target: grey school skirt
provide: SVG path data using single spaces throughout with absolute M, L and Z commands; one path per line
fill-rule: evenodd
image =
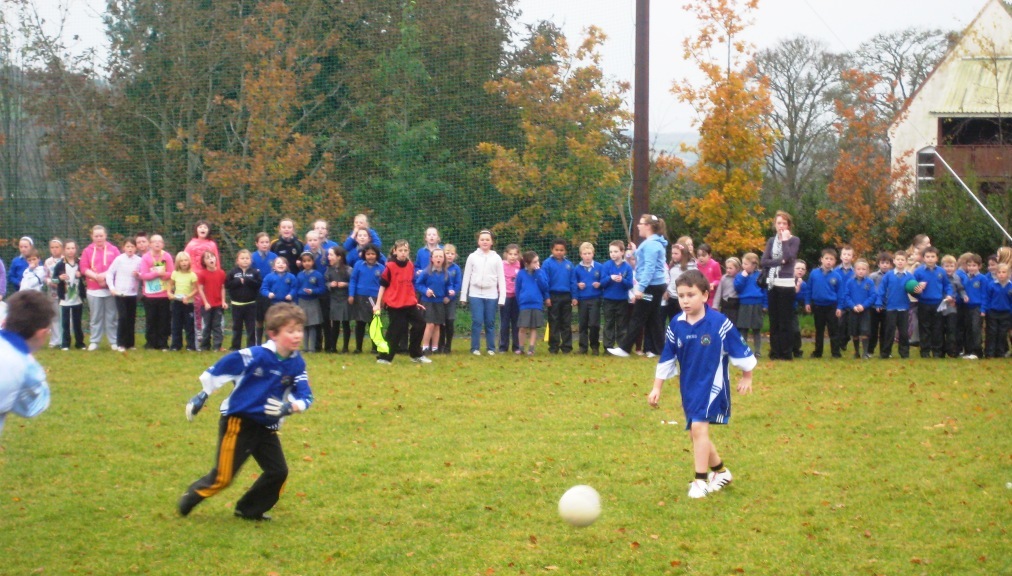
M 519 328 L 537 329 L 543 327 L 545 324 L 544 313 L 542 310 L 534 309 L 522 309 L 519 314 L 518 325 Z

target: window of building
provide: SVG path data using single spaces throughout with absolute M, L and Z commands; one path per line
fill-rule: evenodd
M 917 177 L 918 183 L 925 182 L 930 182 L 934 180 L 935 176 L 935 148 L 929 147 L 923 149 L 917 153 Z

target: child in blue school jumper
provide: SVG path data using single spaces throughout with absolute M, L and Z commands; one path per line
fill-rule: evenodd
M 1012 281 L 1010 281 L 1010 266 L 1006 263 L 998 263 L 996 269 L 995 280 L 987 284 L 987 295 L 981 308 L 981 312 L 986 318 L 987 333 L 985 353 L 985 358 L 1004 358 L 1008 351 L 1007 335 L 1012 326 Z
M 809 285 L 804 279 L 807 273 L 807 264 L 804 260 L 796 259 L 794 271 L 796 295 L 794 301 L 794 312 L 792 325 L 793 343 L 793 358 L 803 358 L 802 341 L 800 327 L 800 318 L 805 312 L 805 305 L 811 298 Z
M 255 235 L 255 249 L 251 255 L 252 266 L 258 270 L 261 283 L 274 269 L 274 262 L 279 256 L 270 250 L 271 238 L 266 232 L 261 231 Z M 271 304 L 270 299 L 260 294 L 258 289 L 256 308 L 256 343 L 264 342 L 263 324 L 266 312 Z
M 316 267 L 315 255 L 311 251 L 306 251 L 301 254 L 302 271 L 298 275 L 297 300 L 300 307 L 306 313 L 304 351 L 315 352 L 317 348 L 316 334 L 324 322 L 323 310 L 320 302 L 322 296 L 327 293 L 326 281 L 324 275 Z
M 915 293 L 917 300 L 917 318 L 919 331 L 920 353 L 922 358 L 934 357 L 939 358 L 945 357 L 942 315 L 938 308 L 942 302 L 954 302 L 954 294 L 946 272 L 942 267 L 938 266 L 939 256 L 937 248 L 929 246 L 922 253 L 923 265 L 917 268 L 913 274 L 918 283 Z
M 229 382 L 235 383 L 226 400 L 221 403 L 215 464 L 209 473 L 192 483 L 178 502 L 178 511 L 185 517 L 201 502 L 228 487 L 247 459 L 252 456 L 263 471 L 249 489 L 235 504 L 234 516 L 251 521 L 268 521 L 272 518 L 266 514 L 279 500 L 288 475 L 288 468 L 278 432 L 285 417 L 308 409 L 313 404 L 313 394 L 309 384 L 305 361 L 298 351 L 303 339 L 305 314 L 297 305 L 282 303 L 271 307 L 265 319 L 265 329 L 270 340 L 265 345 L 252 347 L 233 352 L 223 357 L 200 376 L 202 390 L 188 402 L 185 412 L 190 422 L 199 413 L 210 395 Z
M 959 275 L 967 297 L 965 301 L 957 302 L 961 331 L 963 335 L 963 358 L 975 360 L 983 356 L 983 340 L 981 307 L 987 296 L 987 286 L 991 279 L 985 274 L 981 274 L 982 260 L 978 254 L 966 254 L 965 269 L 956 270 Z
M 558 238 L 553 241 L 551 249 L 551 257 L 544 262 L 541 267 L 549 284 L 549 288 L 551 303 L 548 309 L 549 345 L 549 352 L 554 355 L 560 351 L 568 355 L 572 350 L 572 305 L 574 284 L 572 280 L 573 264 L 566 257 L 568 243 L 564 239 Z
M 297 301 L 298 279 L 288 271 L 288 264 L 285 258 L 278 257 L 274 260 L 273 269 L 263 280 L 260 289 L 260 294 L 268 299 L 271 305 L 284 302 L 295 304 Z
M 759 287 L 758 280 L 761 273 L 759 267 L 759 255 L 750 252 L 743 255 L 742 260 L 742 270 L 734 279 L 733 284 L 739 303 L 736 326 L 743 337 L 747 339 L 751 331 L 753 338 L 753 344 L 752 349 L 755 356 L 760 358 L 761 332 L 763 321 L 763 311 L 768 307 L 767 298 L 767 291 Z
M 577 306 L 578 314 L 579 340 L 579 354 L 591 353 L 596 356 L 600 354 L 600 336 L 601 300 L 602 292 L 601 287 L 603 266 L 594 260 L 594 245 L 588 242 L 580 244 L 580 261 L 573 269 L 571 288 L 574 297 L 572 302 Z
M 425 327 L 422 339 L 422 355 L 439 354 L 439 343 L 441 328 L 446 321 L 446 306 L 450 300 L 448 293 L 449 281 L 445 259 L 445 251 L 441 248 L 432 248 L 426 256 L 428 261 L 426 268 L 416 272 L 414 284 L 416 290 L 420 296 L 419 300 L 424 307 L 423 315 L 425 322 Z
M 625 259 L 625 243 L 619 239 L 609 243 L 609 260 L 602 265 L 601 275 L 603 335 L 603 344 L 605 349 L 617 347 L 625 336 L 626 328 L 626 313 L 628 308 L 629 292 L 633 286 L 633 269 Z
M 548 282 L 541 268 L 539 258 L 534 251 L 525 251 L 522 256 L 522 260 L 524 267 L 517 275 L 515 284 L 517 301 L 520 312 L 518 322 L 521 346 L 525 340 L 529 343 L 526 353 L 533 357 L 537 338 L 537 329 L 545 325 L 543 309 L 549 303 L 550 297 Z
M 885 323 L 885 314 L 879 307 L 874 307 L 870 312 L 870 333 L 868 349 L 868 354 L 874 354 L 876 349 L 884 339 Z M 869 274 L 869 278 L 874 282 L 877 295 L 879 289 L 882 277 L 893 269 L 893 254 L 887 251 L 883 251 L 878 254 L 877 263 L 878 267 L 876 271 Z
M 355 355 L 362 353 L 362 349 L 366 327 L 372 320 L 373 314 L 373 304 L 370 299 L 374 301 L 378 296 L 380 285 L 380 280 L 384 267 L 379 248 L 372 244 L 368 244 L 361 250 L 362 258 L 355 262 L 349 284 L 349 303 L 351 307 L 351 318 L 356 321 L 355 333 L 356 343 Z
M 906 289 L 906 283 L 913 279 L 913 275 L 906 270 L 907 260 L 907 252 L 898 250 L 893 256 L 893 269 L 883 276 L 879 285 L 876 307 L 885 311 L 885 329 L 880 348 L 880 357 L 884 359 L 891 358 L 892 345 L 898 330 L 898 350 L 901 358 L 909 358 L 909 334 L 907 329 L 910 303 Z
M 869 264 L 864 258 L 856 260 L 853 267 L 854 276 L 847 281 L 844 288 L 840 306 L 841 310 L 845 311 L 849 322 L 848 331 L 853 341 L 855 358 L 870 358 L 869 343 L 871 324 L 870 315 L 875 306 L 877 293 L 874 281 L 869 278 Z
M 843 244 L 840 248 L 839 254 L 840 262 L 835 269 L 841 278 L 841 291 L 845 288 L 848 282 L 855 276 L 854 257 L 854 249 L 848 244 Z M 849 310 L 841 309 L 838 318 L 838 339 L 841 352 L 846 351 L 848 341 L 853 335 L 850 331 L 850 325 Z
M 831 351 L 833 358 L 841 358 L 841 353 L 837 328 L 839 315 L 838 307 L 843 285 L 842 278 L 834 269 L 836 258 L 836 251 L 832 248 L 824 248 L 820 258 L 821 266 L 810 273 L 809 280 L 811 299 L 806 304 L 806 311 L 813 314 L 815 322 L 815 345 L 812 358 L 822 358 L 824 346 L 824 333 L 828 329 Z
M 462 283 L 462 271 L 460 267 L 455 261 L 457 257 L 457 250 L 455 245 L 448 243 L 443 246 L 447 265 L 448 284 L 447 289 L 449 300 L 446 305 L 446 311 L 445 322 L 440 331 L 440 348 L 444 354 L 450 354 L 452 350 L 452 342 L 455 331 L 456 308 L 459 301 L 459 295 Z

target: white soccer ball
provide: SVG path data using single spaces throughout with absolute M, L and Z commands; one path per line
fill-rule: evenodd
M 574 526 L 581 527 L 589 526 L 599 517 L 601 510 L 600 496 L 594 488 L 586 485 L 577 485 L 566 491 L 560 499 L 558 507 L 560 516 L 568 523 Z

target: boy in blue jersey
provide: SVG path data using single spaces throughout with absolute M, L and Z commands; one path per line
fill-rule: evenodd
M 0 372 L 0 432 L 2 432 L 7 413 L 13 413 L 26 418 L 36 416 L 48 408 L 50 400 L 50 390 L 46 380 L 46 371 L 32 355 L 49 341 L 52 321 L 55 311 L 48 296 L 39 291 L 27 290 L 15 293 L 8 301 L 9 315 L 0 319 L 0 364 L 3 368 Z
M 647 398 L 651 406 L 657 407 L 664 381 L 678 374 L 684 412 L 693 447 L 695 478 L 690 484 L 688 494 L 689 498 L 701 498 L 721 489 L 732 481 L 732 475 L 725 466 L 709 436 L 709 423 L 726 424 L 730 417 L 730 389 L 728 373 L 729 362 L 744 371 L 737 387 L 739 393 L 746 394 L 751 391 L 752 371 L 758 361 L 737 330 L 726 317 L 706 306 L 710 283 L 699 270 L 688 270 L 676 280 L 676 288 L 682 312 L 673 319 L 666 332 L 664 347 L 656 370 L 653 388 Z
M 854 358 L 870 359 L 869 339 L 871 326 L 870 313 L 874 308 L 877 297 L 877 291 L 873 280 L 868 277 L 870 266 L 864 258 L 857 260 L 853 266 L 854 276 L 846 282 L 840 307 L 845 312 L 849 323 L 848 332 L 853 340 L 854 348 Z
M 891 354 L 894 338 L 898 338 L 898 351 L 901 358 L 907 358 L 909 354 L 909 334 L 907 330 L 909 311 L 909 301 L 905 286 L 908 281 L 913 280 L 913 275 L 906 270 L 907 260 L 907 252 L 898 250 L 893 256 L 893 269 L 881 277 L 875 306 L 885 312 L 885 328 L 880 347 L 880 357 L 884 359 L 891 358 Z
M 280 303 L 269 308 L 265 321 L 265 329 L 270 339 L 265 345 L 248 348 L 226 355 L 199 377 L 203 390 L 191 399 L 186 408 L 186 417 L 191 421 L 202 408 L 209 395 L 228 382 L 234 382 L 234 388 L 221 405 L 216 463 L 209 473 L 191 484 L 178 503 L 179 514 L 186 516 L 202 501 L 227 487 L 248 457 L 252 456 L 264 471 L 246 493 L 236 502 L 234 515 L 240 518 L 253 521 L 264 521 L 272 519 L 266 514 L 277 502 L 288 475 L 288 468 L 278 434 L 284 416 L 307 410 L 313 402 L 304 360 L 298 351 L 302 343 L 306 315 L 296 304 Z
M 549 352 L 555 354 L 561 351 L 566 354 L 572 352 L 572 331 L 571 327 L 574 283 L 572 282 L 573 264 L 566 258 L 567 250 L 567 243 L 565 239 L 558 238 L 553 241 L 551 249 L 551 257 L 544 261 L 541 268 L 549 284 L 551 304 L 547 311 L 549 330 Z
M 929 245 L 922 253 L 923 266 L 918 267 L 913 274 L 918 283 L 914 291 L 918 299 L 916 309 L 919 330 L 920 354 L 922 358 L 934 357 L 945 358 L 943 326 L 941 314 L 939 307 L 943 300 L 947 303 L 954 302 L 954 295 L 945 270 L 938 265 L 939 259 L 938 249 Z
M 815 344 L 812 358 L 822 358 L 824 343 L 824 335 L 827 330 L 831 349 L 831 353 L 834 358 L 841 358 L 841 353 L 838 332 L 839 319 L 842 314 L 838 308 L 840 296 L 843 289 L 843 283 L 839 274 L 834 269 L 836 258 L 836 251 L 832 248 L 824 248 L 820 258 L 821 266 L 812 271 L 808 280 L 811 300 L 806 302 L 806 311 L 812 313 L 815 321 Z
M 588 242 L 580 244 L 580 262 L 574 269 L 572 277 L 573 291 L 573 303 L 578 307 L 579 351 L 582 355 L 591 352 L 595 356 L 600 354 L 600 334 L 602 265 L 594 260 L 594 245 Z
M 981 307 L 987 295 L 987 285 L 991 280 L 989 276 L 981 273 L 982 260 L 979 255 L 971 253 L 966 255 L 965 270 L 960 269 L 956 272 L 960 277 L 966 296 L 965 300 L 957 303 L 963 341 L 962 345 L 965 359 L 975 360 L 984 355 L 982 345 L 983 339 Z
M 855 276 L 854 253 L 853 247 L 848 244 L 843 244 L 839 250 L 840 263 L 834 270 L 840 275 L 841 281 L 841 297 L 843 296 L 842 292 L 846 287 L 849 281 Z M 841 352 L 846 351 L 849 339 L 856 337 L 850 330 L 852 323 L 850 319 L 850 311 L 846 308 L 842 308 L 838 317 L 838 341 Z
M 880 342 L 884 340 L 885 322 L 885 314 L 879 307 L 873 307 L 870 311 L 870 334 L 867 353 L 874 354 Z M 874 283 L 877 295 L 881 283 L 882 277 L 893 269 L 893 254 L 887 251 L 883 251 L 878 254 L 877 266 L 877 270 L 868 275 Z
M 987 284 L 987 295 L 981 307 L 981 314 L 986 317 L 987 335 L 985 353 L 986 358 L 1004 358 L 1008 351 L 1007 335 L 1012 326 L 1012 281 L 1010 281 L 1010 266 L 1006 263 L 998 263 L 996 267 L 995 280 Z

